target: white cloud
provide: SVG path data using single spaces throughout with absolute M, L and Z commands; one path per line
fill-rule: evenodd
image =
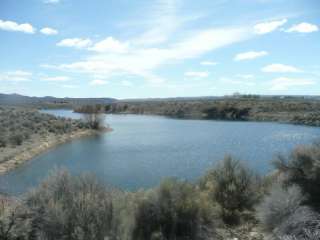
M 133 38 L 132 41 L 133 44 L 141 46 L 148 46 L 165 43 L 170 39 L 171 35 L 175 33 L 178 28 L 182 26 L 188 22 L 199 18 L 199 16 L 193 15 L 188 14 L 187 16 L 179 16 L 179 10 L 182 4 L 182 0 L 156 0 L 154 1 L 150 1 L 152 6 L 146 9 L 144 9 L 143 20 L 138 22 L 135 21 L 126 23 L 130 27 L 138 25 L 138 28 L 143 30 L 142 34 Z
M 301 72 L 303 71 L 293 66 L 281 64 L 271 64 L 266 66 L 261 69 L 264 72 L 281 73 L 296 73 Z
M 124 86 L 129 87 L 133 86 L 133 83 L 129 81 L 125 80 L 123 80 L 122 82 L 121 80 L 121 85 Z
M 64 39 L 59 42 L 56 44 L 57 46 L 66 47 L 85 48 L 86 48 L 92 45 L 92 41 L 90 39 L 74 38 L 67 38 L 69 39 Z
M 250 37 L 247 29 L 241 28 L 225 28 L 221 29 L 208 29 L 193 33 L 190 37 L 174 45 L 171 50 L 175 58 L 179 59 L 183 59 L 192 58 L 222 47 L 238 42 L 242 41 Z
M 105 80 L 97 79 L 95 80 L 93 80 L 89 82 L 89 85 L 96 86 L 105 85 L 109 83 Z
M 43 34 L 48 35 L 57 35 L 58 33 L 59 32 L 55 29 L 47 27 L 43 28 L 39 31 Z
M 12 71 L 8 72 L 0 73 L 0 81 L 7 81 L 18 82 L 22 82 L 31 81 L 32 73 L 30 72 L 18 70 L 16 71 Z
M 142 77 L 149 82 L 153 84 L 157 84 L 165 82 L 164 79 L 153 74 L 153 70 L 157 69 L 160 65 L 176 63 L 185 60 L 195 58 L 219 48 L 238 42 L 242 41 L 250 37 L 250 31 L 246 28 L 223 28 L 219 29 L 208 29 L 194 32 L 186 37 L 164 48 L 154 48 L 156 47 L 146 48 L 133 45 L 126 53 L 110 53 L 110 52 L 95 54 L 82 61 L 81 61 L 53 66 L 44 65 L 44 66 L 63 70 L 108 76 L 116 74 L 128 74 Z
M 44 3 L 49 4 L 56 4 L 60 2 L 60 0 L 44 0 Z
M 25 33 L 32 34 L 36 32 L 36 30 L 31 24 L 27 23 L 19 24 L 15 22 L 11 21 L 6 21 L 0 20 L 0 28 L 1 30 L 10 31 L 14 31 L 21 32 Z
M 268 52 L 264 51 L 251 51 L 242 53 L 237 54 L 234 58 L 234 61 L 251 60 L 254 59 L 268 55 Z
M 271 86 L 270 90 L 276 91 L 287 90 L 292 87 L 314 85 L 315 83 L 313 80 L 303 79 L 289 78 L 285 77 L 282 77 L 274 79 L 270 82 Z
M 189 59 L 194 59 L 215 50 L 253 37 L 252 27 L 246 25 L 238 27 L 223 26 L 220 28 L 193 28 L 194 24 L 185 24 L 196 21 L 204 15 L 197 14 L 182 14 L 183 1 L 179 0 L 156 0 L 151 2 L 147 6 L 142 9 L 143 14 L 128 21 L 120 23 L 117 27 L 121 27 L 130 37 L 120 41 L 110 36 L 104 40 L 83 48 L 91 50 L 91 54 L 80 60 L 72 62 L 67 62 L 55 66 L 43 64 L 42 66 L 61 70 L 94 75 L 98 75 L 103 77 L 94 77 L 94 79 L 105 79 L 117 75 L 137 76 L 146 80 L 148 84 L 155 85 L 164 84 L 167 80 L 154 73 L 160 66 L 171 64 L 178 64 Z M 192 26 L 191 30 L 186 28 Z M 210 63 L 206 65 L 214 65 Z
M 287 22 L 287 19 L 284 19 L 280 20 L 272 21 L 260 23 L 255 25 L 254 28 L 254 32 L 257 34 L 264 34 L 272 32 L 276 30 Z
M 205 78 L 209 76 L 209 73 L 207 72 L 191 71 L 187 72 L 186 72 L 183 74 L 187 77 L 192 77 L 201 78 Z
M 201 65 L 208 66 L 213 66 L 219 64 L 217 62 L 209 61 L 204 61 L 200 62 Z
M 304 23 L 302 23 L 295 25 L 294 25 L 287 30 L 285 31 L 287 32 L 291 32 L 308 33 L 315 32 L 319 31 L 319 30 L 318 26 L 308 23 L 302 22 Z
M 90 50 L 103 53 L 105 52 L 118 53 L 124 53 L 128 51 L 129 44 L 127 43 L 122 43 L 112 37 L 107 37 L 107 38 L 97 43 L 92 47 L 88 49 Z
M 41 80 L 49 82 L 64 82 L 72 80 L 69 78 L 71 77 L 65 76 L 56 76 L 54 77 L 42 77 Z

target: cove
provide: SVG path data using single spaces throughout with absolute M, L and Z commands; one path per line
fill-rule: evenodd
M 124 190 L 136 190 L 140 188 L 147 188 L 157 185 L 163 178 L 172 177 L 194 181 L 217 161 L 222 159 L 226 154 L 231 154 L 259 172 L 265 174 L 272 169 L 271 161 L 278 153 L 289 153 L 296 145 L 312 143 L 320 137 L 320 128 L 285 124 L 262 122 L 241 122 L 198 120 L 184 120 L 168 118 L 160 116 L 132 115 L 106 115 L 105 121 L 112 127 L 114 131 L 95 136 L 76 140 L 57 147 L 37 157 L 18 168 L 0 177 L 0 191 L 16 195 L 24 192 L 38 185 L 54 168 L 61 168 L 68 169 L 72 174 L 87 173 L 95 174 L 99 180 Z M 68 110 L 45 110 L 44 112 L 59 116 L 77 118 L 83 116 Z

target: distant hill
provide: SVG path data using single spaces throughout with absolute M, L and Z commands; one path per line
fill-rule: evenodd
M 58 107 L 72 107 L 81 105 L 102 104 L 108 104 L 112 103 L 116 101 L 116 99 L 110 98 L 58 98 L 49 96 L 41 97 L 32 97 L 16 94 L 1 94 L 0 92 L 0 105 L 26 106 L 45 107 L 53 107 L 51 108 Z

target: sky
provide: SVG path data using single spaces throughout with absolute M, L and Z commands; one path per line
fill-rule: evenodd
M 219 96 L 232 94 L 236 92 L 244 94 L 289 95 L 320 95 L 320 0 L 127 0 L 0 0 L 0 93 L 15 93 L 32 96 L 85 97 L 146 98 L 196 96 Z

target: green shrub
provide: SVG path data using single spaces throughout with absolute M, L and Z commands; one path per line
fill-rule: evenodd
M 71 240 L 102 240 L 109 235 L 111 231 L 112 211 L 112 204 L 111 197 L 104 187 L 93 178 L 89 176 L 80 176 L 74 177 L 64 171 L 60 171 L 50 177 L 37 189 L 26 197 L 26 205 L 35 213 L 35 218 L 39 224 L 38 231 L 44 240 L 66 239 Z
M 10 136 L 9 138 L 9 142 L 10 141 L 12 145 L 17 146 L 17 145 L 21 145 L 23 141 L 23 135 L 20 133 L 15 133 L 15 134 Z
M 202 181 L 202 185 L 210 186 L 212 201 L 218 203 L 221 208 L 221 216 L 226 223 L 235 224 L 239 222 L 241 213 L 247 210 L 252 210 L 254 205 L 258 202 L 260 195 L 260 187 L 261 181 L 253 172 L 238 161 L 227 155 L 223 161 L 222 161 L 209 171 Z
M 301 146 L 296 148 L 289 157 L 280 156 L 276 162 L 275 160 L 275 165 L 278 170 L 282 175 L 284 179 L 284 184 L 291 185 L 295 184 L 299 186 L 304 194 L 308 195 L 309 199 L 308 203 L 314 206 L 318 210 L 320 210 L 320 187 L 319 189 L 320 181 L 320 144 L 314 144 L 310 146 Z
M 135 217 L 135 227 L 133 233 L 133 239 L 145 240 L 154 239 L 199 239 L 200 233 L 199 231 L 201 222 L 199 214 L 199 206 L 196 200 L 196 197 L 194 193 L 195 189 L 192 185 L 184 182 L 180 182 L 176 180 L 169 179 L 163 182 L 153 195 L 146 199 L 141 201 L 138 207 Z
M 0 148 L 8 146 L 7 145 L 7 141 L 5 137 L 4 136 L 0 136 Z

